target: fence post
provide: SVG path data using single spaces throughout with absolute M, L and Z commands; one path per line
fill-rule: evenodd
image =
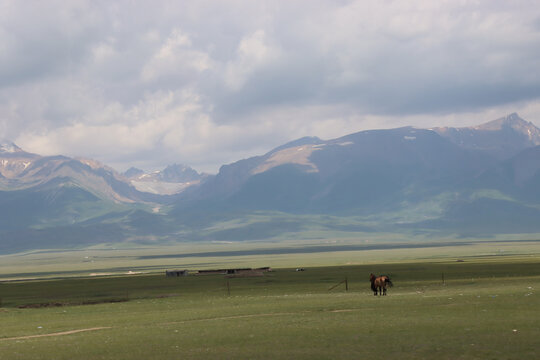
M 338 286 L 344 283 L 345 283 L 345 287 L 347 292 L 348 290 L 348 281 L 346 277 L 345 280 L 340 281 L 340 282 L 328 289 L 328 291 L 331 291 L 332 290 Z
M 227 280 L 226 285 L 227 283 L 227 288 L 228 296 L 230 296 L 230 287 L 229 280 Z

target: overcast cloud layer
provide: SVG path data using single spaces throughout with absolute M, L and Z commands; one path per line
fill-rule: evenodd
M 187 163 L 199 170 L 215 172 L 221 164 L 262 153 L 289 140 L 308 135 L 331 138 L 366 129 L 405 126 L 467 126 L 489 121 L 514 111 L 535 124 L 540 125 L 540 8 L 537 1 L 430 1 L 169 1 L 38 1 L 0 0 L 0 138 L 10 139 L 28 151 L 43 154 L 61 154 L 94 158 L 123 171 L 131 165 L 151 170 L 173 163 Z

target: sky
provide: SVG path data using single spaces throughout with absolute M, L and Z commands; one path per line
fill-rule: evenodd
M 391 128 L 410 125 L 420 127 L 476 125 L 516 112 L 524 119 L 540 126 L 540 7 L 537 0 L 417 1 L 321 1 L 317 0 L 225 1 L 98 1 L 40 1 L 0 0 L 0 139 L 11 140 L 25 150 L 43 155 L 59 154 L 91 158 L 123 171 L 132 166 L 153 171 L 174 163 L 187 164 L 200 171 L 216 173 L 221 165 L 264 153 L 284 143 L 307 135 L 329 139 L 368 129 Z

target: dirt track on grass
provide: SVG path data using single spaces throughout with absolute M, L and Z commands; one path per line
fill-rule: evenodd
M 262 313 L 258 314 L 251 314 L 231 316 L 219 317 L 207 318 L 197 319 L 183 320 L 171 322 L 164 323 L 161 325 L 181 324 L 185 323 L 200 322 L 208 321 L 227 320 L 233 319 L 250 318 L 276 316 L 293 315 L 299 313 Z
M 272 313 L 267 313 L 251 314 L 231 316 L 218 317 L 197 319 L 183 320 L 171 322 L 163 323 L 162 325 L 180 324 L 187 323 L 209 321 L 226 320 L 248 318 L 266 317 L 279 316 L 283 316 L 303 314 L 307 314 L 314 313 L 313 311 L 302 311 L 298 312 L 294 312 Z M 358 309 L 339 309 L 337 310 L 327 310 L 322 312 L 336 313 L 358 311 Z
M 208 321 L 229 320 L 234 319 L 263 317 L 297 315 L 313 313 L 310 311 L 303 311 L 299 312 L 268 313 L 266 313 L 241 315 L 209 318 L 184 320 L 162 323 L 159 325 L 183 324 L 188 323 Z M 84 332 L 95 331 L 107 329 L 111 329 L 113 327 L 96 327 L 92 328 L 78 329 L 68 331 L 44 334 L 32 335 L 15 337 L 5 338 L 0 338 L 0 341 L 13 340 L 22 340 L 46 337 L 62 336 Z M 322 311 L 334 313 L 358 311 L 358 309 L 337 309 L 335 310 Z
M 83 332 L 94 331 L 106 329 L 110 329 L 112 327 L 96 327 L 94 328 L 90 328 L 73 330 L 61 332 L 44 334 L 32 335 L 16 337 L 4 338 L 0 338 L 0 341 L 11 340 L 23 340 L 44 337 L 48 337 L 61 336 L 73 334 Z

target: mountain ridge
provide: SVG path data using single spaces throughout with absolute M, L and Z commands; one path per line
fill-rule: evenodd
M 532 122 L 528 122 L 519 117 L 518 113 L 513 113 L 504 117 L 476 126 L 458 128 L 444 127 L 432 129 L 437 133 L 462 147 L 485 152 L 500 159 L 507 159 L 518 153 L 528 147 L 540 145 L 540 130 Z
M 489 237 L 497 233 L 540 232 L 540 180 L 540 130 L 514 113 L 489 122 L 472 127 L 422 129 L 411 127 L 380 130 L 366 130 L 327 140 L 314 137 L 303 137 L 274 148 L 264 154 L 223 165 L 216 175 L 200 174 L 185 165 L 173 164 L 160 171 L 149 173 L 133 168 L 122 174 L 92 159 L 31 155 L 12 143 L 2 142 L 0 154 L 0 208 L 5 215 L 0 220 L 0 252 L 55 246 L 84 246 L 106 242 L 153 243 L 187 241 L 233 241 L 275 239 L 306 234 L 347 234 L 383 232 L 391 233 Z M 175 195 L 165 196 L 140 191 L 132 184 L 135 180 L 155 192 L 169 191 Z M 163 188 L 168 185 L 189 184 L 183 188 Z

